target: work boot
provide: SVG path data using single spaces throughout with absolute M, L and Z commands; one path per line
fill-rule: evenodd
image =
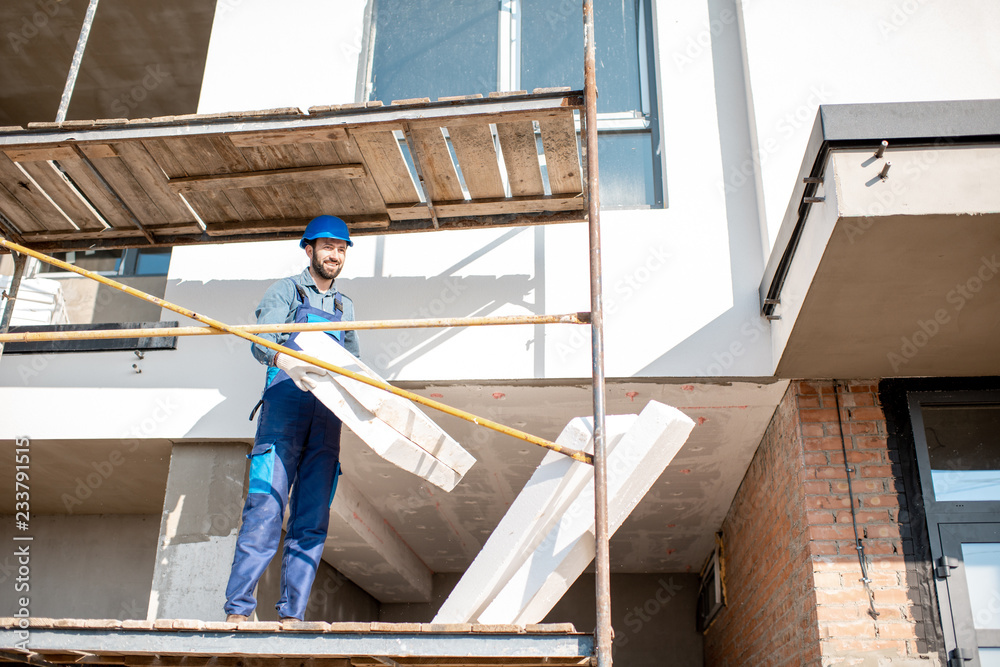
M 240 614 L 228 614 L 226 621 L 228 623 L 234 623 L 238 624 L 244 622 L 248 620 L 248 616 Z

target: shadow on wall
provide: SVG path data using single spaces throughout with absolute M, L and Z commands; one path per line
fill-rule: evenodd
M 526 309 L 533 314 L 538 314 L 535 304 L 527 300 L 534 288 L 532 277 L 525 275 L 500 276 L 436 276 L 432 277 L 368 278 L 345 280 L 339 286 L 355 303 L 356 317 L 363 320 L 471 317 L 481 317 L 510 312 L 509 306 Z M 372 330 L 359 333 L 363 358 L 375 370 L 389 379 L 398 375 L 409 364 L 455 338 L 466 327 L 455 328 Z

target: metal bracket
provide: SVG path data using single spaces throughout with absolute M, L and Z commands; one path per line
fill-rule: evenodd
M 950 577 L 950 570 L 957 568 L 960 563 L 958 559 L 946 556 L 941 556 L 935 563 L 935 575 L 939 578 L 946 578 Z
M 818 203 L 822 203 L 825 201 L 825 197 L 805 196 L 802 201 L 809 204 Z
M 962 667 L 965 661 L 971 661 L 973 658 L 973 652 L 962 648 L 956 648 L 951 651 L 948 667 Z

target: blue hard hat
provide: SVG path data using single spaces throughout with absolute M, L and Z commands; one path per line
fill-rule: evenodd
M 311 220 L 307 226 L 300 241 L 300 247 L 304 249 L 308 241 L 312 241 L 318 238 L 330 238 L 344 240 L 348 246 L 353 246 L 346 223 L 341 219 L 335 216 L 329 215 L 320 215 Z

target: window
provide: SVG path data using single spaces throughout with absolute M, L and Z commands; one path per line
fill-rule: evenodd
M 949 664 L 1000 665 L 1000 392 L 996 391 L 910 392 L 908 400 L 934 573 Z
M 583 31 L 582 2 L 573 0 L 374 0 L 371 21 L 371 59 L 366 91 L 367 99 L 384 101 L 466 95 L 564 86 L 583 89 Z M 661 207 L 663 202 L 655 105 L 650 0 L 594 0 L 596 45 L 601 204 L 603 208 Z
M 167 274 L 172 248 L 166 248 L 146 248 L 119 250 L 98 250 L 76 251 L 53 254 L 56 258 L 80 268 L 110 276 L 161 276 Z M 39 269 L 39 273 L 67 273 L 52 265 L 43 262 Z

